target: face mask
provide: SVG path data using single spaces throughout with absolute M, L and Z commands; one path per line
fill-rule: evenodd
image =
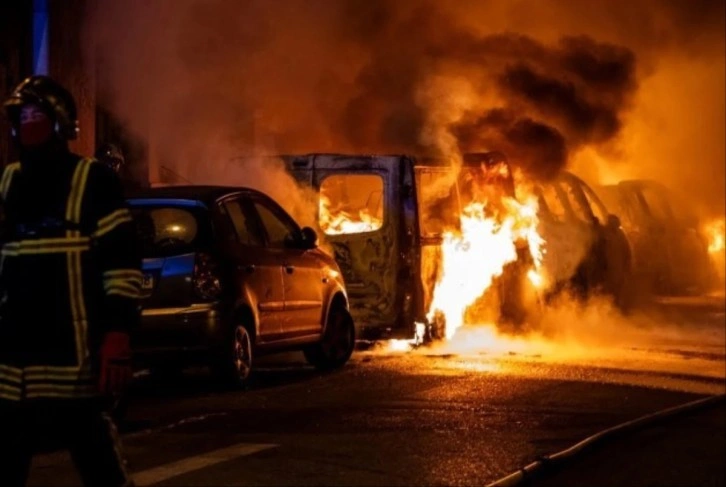
M 47 142 L 51 139 L 53 132 L 52 122 L 47 117 L 39 120 L 27 121 L 19 125 L 19 138 L 20 144 L 26 147 L 29 147 L 41 145 Z

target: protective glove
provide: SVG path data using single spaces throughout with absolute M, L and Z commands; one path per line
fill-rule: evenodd
M 104 337 L 100 351 L 100 375 L 99 386 L 101 393 L 116 396 L 122 394 L 132 377 L 131 356 L 131 352 L 129 336 L 126 332 L 108 332 Z

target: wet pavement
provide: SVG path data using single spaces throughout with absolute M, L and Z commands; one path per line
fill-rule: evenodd
M 700 317 L 678 328 L 620 330 L 614 335 L 629 338 L 625 343 L 598 334 L 599 345 L 558 340 L 556 346 L 544 340 L 502 341 L 481 330 L 472 330 L 464 347 L 456 341 L 442 348 L 395 352 L 384 346 L 356 353 L 351 363 L 342 370 L 325 375 L 305 366 L 300 354 L 266 358 L 250 391 L 226 391 L 213 383 L 203 369 L 174 378 L 143 377 L 137 382 L 122 433 L 130 467 L 139 485 L 485 485 L 545 455 L 559 451 L 599 431 L 652 412 L 726 390 L 722 315 L 719 322 Z M 687 475 L 699 469 L 707 486 L 724 484 L 714 471 L 725 464 L 699 446 L 698 438 L 704 435 L 724 443 L 723 414 L 699 416 L 694 427 L 665 425 L 650 435 L 624 441 L 628 447 L 614 446 L 621 456 L 611 456 L 616 465 L 638 464 L 658 474 L 678 470 Z M 30 485 L 76 485 L 77 478 L 64 451 L 35 457 Z M 567 479 L 567 485 L 593 485 L 587 472 L 594 473 L 602 485 L 664 485 L 652 482 L 666 477 L 653 475 L 643 484 L 628 481 L 637 477 L 619 467 L 606 468 L 603 458 L 583 462 L 581 474 Z M 678 432 L 687 439 L 676 439 L 670 452 L 660 437 Z M 557 479 L 546 485 L 562 485 Z

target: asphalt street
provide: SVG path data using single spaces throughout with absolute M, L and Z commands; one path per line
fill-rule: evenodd
M 468 336 L 469 348 L 450 344 L 441 348 L 395 351 L 390 343 L 357 352 L 345 369 L 324 375 L 304 365 L 301 354 L 265 358 L 249 391 L 228 391 L 213 383 L 204 369 L 192 370 L 176 378 L 145 376 L 137 381 L 122 432 L 129 465 L 138 485 L 200 486 L 205 485 L 487 485 L 542 456 L 562 450 L 603 429 L 655 411 L 725 391 L 723 311 L 720 304 L 677 323 L 677 327 L 658 329 L 640 326 L 616 333 L 626 341 L 601 340 L 563 347 L 542 341 L 497 341 L 479 329 Z M 701 414 L 689 428 L 687 418 L 636 438 L 614 447 L 620 457 L 597 450 L 573 464 L 572 477 L 545 480 L 551 485 L 595 485 L 589 475 L 598 475 L 599 485 L 661 485 L 663 471 L 671 472 L 672 485 L 690 485 L 675 481 L 700 470 L 704 485 L 723 485 L 724 457 L 724 422 L 722 414 Z M 65 451 L 42 454 L 34 459 L 30 485 L 77 485 L 78 481 Z M 616 475 L 623 467 L 606 467 L 608 459 L 622 466 L 630 458 L 646 472 L 644 477 Z M 628 451 L 644 454 L 646 459 L 626 455 Z M 696 446 L 704 435 L 709 441 Z

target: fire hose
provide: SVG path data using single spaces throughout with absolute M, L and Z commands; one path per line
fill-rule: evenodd
M 618 425 L 599 432 L 562 451 L 542 457 L 517 471 L 487 485 L 487 487 L 512 487 L 523 484 L 532 480 L 537 476 L 546 473 L 570 460 L 588 448 L 625 433 L 635 431 L 674 417 L 724 403 L 726 394 L 718 394 L 655 412 Z

